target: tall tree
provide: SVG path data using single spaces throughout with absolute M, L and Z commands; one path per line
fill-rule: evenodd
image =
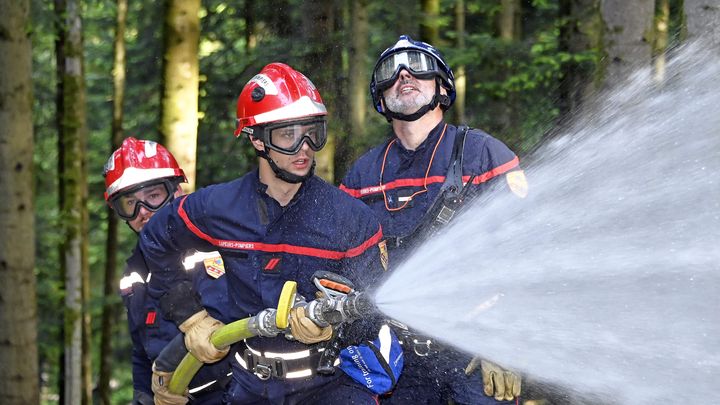
M 245 50 L 248 55 L 253 52 L 257 45 L 256 19 L 255 6 L 255 1 L 251 0 L 245 0 L 244 5 L 245 29 Z
M 86 131 L 82 36 L 82 25 L 80 13 L 80 3 L 76 0 L 68 0 L 63 4 L 62 0 L 56 0 L 56 18 L 62 28 L 58 36 L 62 48 L 57 53 L 63 57 L 58 65 L 59 79 L 58 109 L 59 135 L 59 162 L 60 208 L 63 234 L 61 267 L 65 276 L 64 367 L 64 379 L 63 399 L 65 404 L 79 404 L 87 399 L 82 380 L 82 351 L 83 307 L 82 296 L 84 243 L 83 222 L 86 209 L 84 199 L 86 195 L 84 170 Z
M 4 325 L 0 330 L 0 388 L 3 403 L 11 405 L 39 404 L 37 333 L 37 311 L 34 268 L 35 258 L 33 191 L 33 147 L 31 56 L 31 43 L 28 29 L 30 5 L 28 0 L 0 0 L 0 10 L 0 71 L 4 77 L 0 82 L 0 188 L 5 193 L 0 202 L 0 286 L 0 321 Z
M 368 6 L 368 0 L 351 0 L 350 21 L 351 33 L 349 55 L 347 108 L 349 115 L 349 127 L 337 137 L 335 155 L 334 172 L 340 174 L 345 173 L 349 165 L 355 160 L 353 143 L 353 139 L 364 139 L 367 130 L 366 126 L 367 120 L 368 104 L 367 100 L 368 78 L 370 74 L 368 67 L 369 31 Z
M 456 66 L 454 70 L 456 94 L 456 99 L 453 108 L 456 123 L 464 124 L 466 120 L 465 114 L 466 98 L 466 67 L 464 63 Z M 465 37 L 467 33 L 465 28 L 466 20 L 465 0 L 457 0 L 455 4 L 455 23 L 456 41 L 455 48 L 461 54 L 465 53 Z
M 496 18 L 497 33 L 500 40 L 507 49 L 512 49 L 515 45 L 521 41 L 522 34 L 520 20 L 522 13 L 522 6 L 520 0 L 501 0 L 499 13 Z M 499 111 L 499 121 L 502 126 L 501 133 L 505 134 L 504 140 L 510 148 L 517 151 L 521 150 L 522 138 L 522 134 L 518 112 L 520 111 L 519 98 L 516 92 L 509 92 Z M 500 75 L 503 76 L 507 73 L 501 72 Z M 507 80 L 506 76 L 503 80 Z
M 603 26 L 600 10 L 600 0 L 560 0 L 558 10 L 560 24 L 559 51 L 571 55 L 562 64 L 562 79 L 559 89 L 560 95 L 558 103 L 561 117 L 568 117 L 582 105 L 596 89 L 600 80 L 595 77 L 596 71 L 593 64 L 580 61 L 574 56 L 584 52 L 602 49 Z
M 520 0 L 501 0 L 500 5 L 500 11 L 497 20 L 498 34 L 501 39 L 507 42 L 512 42 L 521 38 L 521 22 L 522 8 Z
M 690 38 L 703 38 L 716 47 L 720 47 L 720 0 L 684 0 L 684 13 L 686 17 L 687 33 Z
M 439 36 L 440 28 L 439 14 L 440 12 L 440 0 L 421 0 L 421 4 L 422 18 L 420 24 L 420 34 L 421 40 L 439 47 L 440 34 Z
M 108 227 L 105 251 L 105 264 L 103 298 L 103 307 L 101 329 L 100 369 L 98 385 L 99 396 L 101 404 L 110 405 L 110 381 L 112 373 L 112 343 L 113 327 L 117 312 L 116 297 L 116 274 L 118 242 L 118 220 L 111 208 L 107 206 Z M 114 40 L 113 77 L 113 111 L 111 127 L 111 139 L 110 144 L 111 150 L 117 149 L 121 144 L 123 136 L 123 104 L 125 88 L 125 33 L 127 14 L 127 0 L 117 0 L 116 28 Z
M 607 56 L 606 74 L 604 82 L 606 86 L 612 87 L 619 84 L 629 76 L 635 68 L 651 65 L 652 39 L 655 0 L 636 0 L 631 2 L 624 0 L 603 0 L 601 4 L 601 12 L 605 26 L 603 34 L 604 42 L 604 49 Z
M 656 81 L 660 82 L 664 80 L 665 75 L 666 55 L 669 39 L 670 9 L 669 0 L 656 0 L 655 30 L 653 46 L 654 66 L 654 77 Z
M 161 111 L 161 131 L 165 145 L 175 157 L 187 176 L 188 182 L 182 186 L 187 192 L 195 189 L 198 120 L 199 68 L 198 53 L 200 30 L 200 0 L 167 0 L 165 12 L 164 33 L 163 82 Z
M 340 85 L 342 75 L 342 71 L 340 63 L 342 48 L 337 46 L 336 38 L 340 31 L 336 28 L 340 21 L 338 4 L 333 0 L 324 0 L 316 2 L 304 2 L 301 6 L 302 17 L 301 36 L 308 46 L 307 51 L 303 56 L 305 69 L 300 69 L 318 88 L 330 116 L 329 125 L 330 136 L 325 147 L 316 157 L 317 164 L 316 173 L 329 182 L 334 182 L 334 175 L 335 147 L 337 139 L 336 133 L 341 130 L 344 111 L 340 108 L 343 95 L 339 93 L 345 88 Z

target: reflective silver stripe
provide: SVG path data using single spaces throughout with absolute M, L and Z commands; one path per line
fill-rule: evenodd
M 295 352 L 283 353 L 272 352 L 268 351 L 264 353 L 253 348 L 245 342 L 245 344 L 250 351 L 258 356 L 262 356 L 270 358 L 280 358 L 286 360 L 296 360 L 306 358 L 311 356 L 310 350 L 303 350 Z M 318 353 L 324 351 L 324 347 L 320 349 L 318 349 Z
M 194 253 L 188 255 L 183 258 L 182 263 L 185 270 L 193 270 L 196 264 L 202 262 L 206 259 L 211 258 L 221 257 L 221 255 L 218 251 L 204 252 L 198 251 L 194 251 Z
M 302 378 L 307 377 L 312 375 L 312 370 L 308 368 L 303 370 L 291 372 L 286 373 L 285 378 L 291 379 L 296 378 Z
M 124 290 L 131 287 L 133 283 L 145 283 L 145 282 L 142 278 L 139 273 L 135 272 L 133 272 L 129 275 L 124 277 L 120 280 L 120 290 Z
M 199 391 L 217 382 L 217 380 L 214 380 L 205 384 L 194 388 L 190 388 L 188 392 L 191 394 Z

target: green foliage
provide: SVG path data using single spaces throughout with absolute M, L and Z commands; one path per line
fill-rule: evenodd
M 330 90 L 319 88 L 324 97 L 333 103 L 331 130 L 334 134 L 348 127 L 341 121 L 348 116 L 343 98 L 348 77 L 324 77 L 326 61 L 318 55 L 332 54 L 347 70 L 348 22 L 353 16 L 336 14 L 336 26 L 317 43 L 299 40 L 304 32 L 315 28 L 304 23 L 305 2 L 298 0 L 275 1 L 271 6 L 255 1 L 255 49 L 248 49 L 245 37 L 247 25 L 243 1 L 204 0 L 201 16 L 200 71 L 200 108 L 197 187 L 237 178 L 255 165 L 255 155 L 246 138 L 234 138 L 236 99 L 245 83 L 266 64 L 280 60 L 308 73 L 313 81 L 322 76 Z M 531 150 L 558 118 L 558 89 L 568 62 L 593 70 L 598 58 L 593 49 L 573 54 L 559 50 L 558 38 L 561 25 L 557 0 L 523 0 L 522 35 L 515 41 L 502 41 L 497 36 L 496 18 L 500 10 L 500 2 L 466 1 L 466 50 L 455 50 L 454 1 L 442 0 L 439 21 L 441 40 L 437 45 L 454 68 L 464 64 L 467 74 L 467 124 L 487 131 L 510 144 L 519 154 Z M 58 153 L 55 104 L 55 32 L 52 0 L 32 0 L 32 17 L 35 145 L 36 233 L 40 357 L 44 392 L 57 393 L 59 361 L 62 350 L 60 309 L 63 297 L 58 250 L 61 237 L 56 231 L 59 227 L 57 165 Z M 102 292 L 107 212 L 103 198 L 102 168 L 110 152 L 110 128 L 112 108 L 112 70 L 115 2 L 110 0 L 86 0 L 83 11 L 88 132 L 87 153 L 90 225 L 89 229 L 92 294 L 89 308 L 93 318 L 93 346 L 99 349 L 99 323 L 103 301 Z M 163 2 L 129 2 L 127 23 L 127 77 L 124 110 L 125 136 L 158 140 L 161 77 Z M 370 29 L 367 67 L 370 72 L 379 54 L 403 33 L 419 38 L 420 7 L 417 1 L 401 0 L 393 2 L 369 1 L 368 10 Z M 114 334 L 114 403 L 126 403 L 131 399 L 130 348 L 123 311 Z M 374 111 L 368 91 L 368 136 L 349 138 L 357 156 L 389 135 L 390 127 L 383 117 Z M 137 236 L 126 227 L 121 225 L 119 258 L 127 257 Z M 673 23 L 671 33 L 677 36 L 679 24 Z M 94 369 L 97 374 L 98 354 L 95 349 Z M 345 173 L 335 173 L 336 180 Z

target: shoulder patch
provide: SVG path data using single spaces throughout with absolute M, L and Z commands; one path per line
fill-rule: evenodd
M 206 272 L 208 275 L 216 279 L 222 276 L 225 272 L 224 263 L 222 257 L 218 254 L 217 256 L 206 258 L 204 260 L 204 264 Z
M 389 264 L 389 260 L 387 248 L 387 244 L 386 240 L 383 240 L 377 244 L 380 251 L 380 255 L 381 263 L 385 272 L 386 270 L 387 272 Z
M 506 180 L 509 187 L 512 192 L 516 195 L 521 198 L 525 198 L 528 194 L 528 189 L 529 187 L 523 170 L 517 170 L 506 173 Z

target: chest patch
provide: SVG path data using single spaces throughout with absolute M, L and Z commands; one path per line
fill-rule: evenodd
M 275 273 L 279 271 L 280 269 L 280 261 L 281 261 L 280 257 L 274 257 L 269 259 L 263 268 L 263 271 L 267 273 Z
M 157 312 L 154 310 L 148 310 L 146 314 L 146 316 L 145 323 L 146 327 L 154 327 L 156 326 L 156 322 Z

